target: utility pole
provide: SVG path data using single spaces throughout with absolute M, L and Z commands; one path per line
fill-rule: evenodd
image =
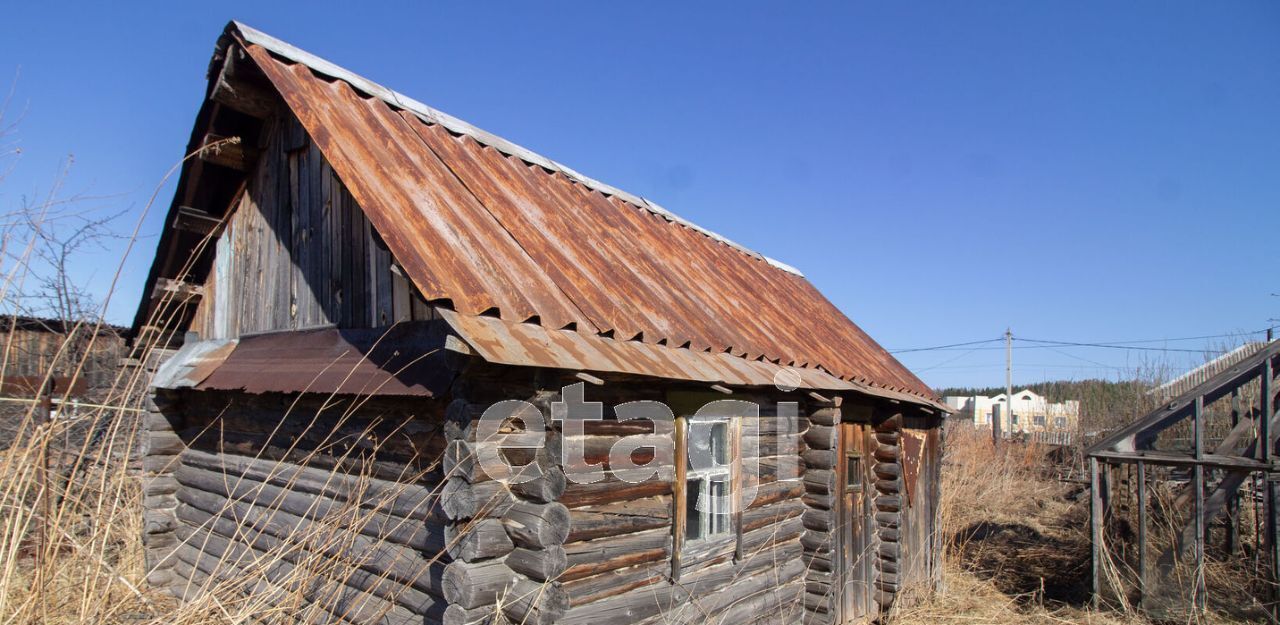
M 1005 416 L 1008 420 L 1011 433 L 1014 420 L 1012 403 L 1013 399 L 1012 394 L 1012 339 L 1011 328 L 1007 328 L 1005 333 L 1006 351 L 1006 387 Z

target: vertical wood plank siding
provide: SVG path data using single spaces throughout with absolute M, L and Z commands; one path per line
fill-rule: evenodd
M 393 258 L 340 179 L 295 118 L 289 116 L 274 124 L 257 164 L 218 244 L 218 256 L 204 284 L 205 296 L 199 304 L 191 326 L 204 338 L 232 338 L 249 333 L 306 328 L 327 325 L 355 328 L 385 327 L 398 320 L 429 320 L 431 312 L 411 285 L 403 279 L 399 297 L 392 271 Z
M 112 386 L 119 371 L 119 361 L 125 353 L 123 338 L 117 328 L 103 327 L 90 344 L 94 328 L 92 324 L 80 325 L 54 320 L 17 317 L 0 317 L 0 379 L 4 379 L 5 393 L 28 397 L 33 395 L 48 374 L 69 381 L 71 374 L 77 374 L 77 386 L 91 392 L 104 390 Z M 67 388 L 56 388 L 55 393 L 67 392 Z

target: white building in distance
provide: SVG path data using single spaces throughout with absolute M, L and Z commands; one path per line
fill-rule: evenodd
M 955 410 L 955 416 L 959 418 L 971 418 L 975 426 L 991 427 L 992 420 L 999 417 L 1002 433 L 1031 432 L 1065 432 L 1074 431 L 1079 421 L 1080 402 L 1076 400 L 1054 403 L 1028 389 L 1013 393 L 1013 400 L 1009 402 L 1004 393 L 991 397 L 978 395 L 972 396 L 948 396 L 943 398 L 944 403 Z M 1005 405 L 1010 403 L 1012 407 L 1011 415 Z

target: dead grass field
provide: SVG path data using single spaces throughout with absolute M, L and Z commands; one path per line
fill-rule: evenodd
M 948 546 L 944 589 L 915 606 L 900 611 L 898 623 L 908 625 L 943 623 L 998 623 L 1021 624 L 1074 623 L 1136 624 L 1152 622 L 1134 611 L 1114 606 L 1099 610 L 1090 606 L 1091 558 L 1088 491 L 1084 485 L 1058 479 L 1060 469 L 1047 459 L 1051 450 L 1034 444 L 1007 444 L 993 451 L 988 432 L 954 426 L 948 433 L 946 462 L 943 471 L 943 523 Z M 1210 593 L 1227 594 L 1244 584 L 1238 572 L 1223 564 L 1209 564 Z M 1255 622 L 1235 614 L 1232 600 L 1216 603 L 1201 622 L 1221 624 Z M 1234 596 L 1236 605 L 1249 599 Z

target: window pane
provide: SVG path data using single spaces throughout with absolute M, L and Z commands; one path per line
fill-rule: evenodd
M 687 427 L 688 467 L 692 470 L 702 470 L 711 469 L 717 466 L 727 466 L 730 461 L 730 447 L 729 424 L 725 421 L 691 421 Z
M 732 494 L 731 474 L 730 470 L 732 437 L 729 419 L 708 420 L 690 419 L 686 426 L 686 444 L 688 472 L 685 485 L 685 506 L 686 524 L 684 536 L 686 542 L 706 541 L 714 537 L 727 535 L 732 533 L 729 498 Z
M 698 501 L 701 496 L 703 479 L 691 479 L 686 482 L 685 500 L 686 514 L 686 531 L 685 536 L 687 540 L 697 540 L 703 536 L 702 532 L 703 518 L 702 514 L 697 508 Z
M 712 456 L 717 464 L 724 466 L 729 464 L 729 456 L 728 423 L 721 422 L 712 424 L 711 431 L 711 442 Z
M 697 470 L 710 468 L 712 457 L 710 430 L 711 424 L 707 423 L 691 422 L 688 427 L 688 464 L 690 469 Z
M 862 484 L 861 458 L 851 454 L 847 456 L 846 471 L 846 483 L 851 490 L 856 492 L 861 490 Z
M 725 500 L 728 494 L 728 484 L 726 479 L 710 481 L 709 487 L 709 503 L 707 507 L 710 512 L 710 535 L 729 533 L 729 516 Z

